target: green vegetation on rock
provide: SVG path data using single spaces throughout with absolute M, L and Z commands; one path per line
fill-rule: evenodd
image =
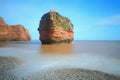
M 57 12 L 53 11 L 54 12 L 49 12 L 45 14 L 42 16 L 38 30 L 38 31 L 43 30 L 48 30 L 55 27 L 59 27 L 63 28 L 68 31 L 73 31 L 73 26 L 69 19 L 61 15 Z
M 74 37 L 73 26 L 69 19 L 61 15 L 57 12 L 53 10 L 49 10 L 51 11 L 47 13 L 42 16 L 40 22 L 38 30 L 40 34 L 40 37 L 39 38 L 42 43 L 42 44 L 46 44 L 61 43 L 70 43 L 72 42 Z M 42 31 L 44 32 L 41 32 Z

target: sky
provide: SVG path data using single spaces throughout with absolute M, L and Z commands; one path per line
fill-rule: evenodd
M 39 40 L 39 34 L 37 30 L 38 26 L 39 28 L 39 23 L 43 15 L 51 10 L 51 9 L 56 11 L 61 14 L 61 15 L 69 18 L 74 26 L 74 40 L 120 40 L 120 0 L 0 0 L 0 17 L 2 17 L 5 21 L 7 24 L 12 25 L 21 24 L 26 28 L 28 29 L 30 34 L 32 38 L 32 40 Z

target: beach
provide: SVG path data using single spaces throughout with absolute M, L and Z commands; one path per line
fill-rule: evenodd
M 14 58 L 10 57 L 0 57 L 0 80 L 120 80 L 120 76 L 117 76 L 110 74 L 98 71 L 92 70 L 83 69 L 77 68 L 68 68 L 58 69 L 44 70 L 33 73 L 29 73 L 31 74 L 25 76 L 21 76 L 17 75 L 12 72 L 12 69 L 14 69 L 18 67 L 18 64 L 19 66 L 21 62 Z
M 118 41 L 106 41 L 108 42 L 102 41 L 83 41 L 75 42 L 71 44 L 63 44 L 57 45 L 59 44 L 51 45 L 41 45 L 40 42 L 32 41 L 34 42 L 13 42 L 1 43 L 0 46 L 0 80 L 120 80 L 120 60 L 119 55 L 120 57 L 119 51 L 120 45 L 119 47 L 120 42 Z

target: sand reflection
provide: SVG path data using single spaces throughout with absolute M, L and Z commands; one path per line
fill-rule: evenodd
M 39 49 L 40 53 L 47 54 L 69 54 L 73 53 L 73 44 L 55 44 L 51 45 L 40 45 L 40 51 Z

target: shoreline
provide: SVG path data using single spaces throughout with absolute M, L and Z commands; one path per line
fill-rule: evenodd
M 21 63 L 19 59 L 12 57 L 0 57 L 0 80 L 120 80 L 120 75 L 116 75 L 103 72 L 94 70 L 83 69 L 79 68 L 66 68 L 46 70 L 39 71 L 37 72 L 31 73 L 28 75 L 23 76 L 17 75 L 13 73 L 12 74 L 12 69 L 14 69 L 18 67 L 20 67 L 18 66 L 22 64 Z
M 92 70 L 77 68 L 67 68 L 69 69 L 66 68 L 64 69 L 56 69 L 50 70 L 39 72 L 34 73 L 27 76 L 26 77 L 21 77 L 23 80 L 25 78 L 25 80 L 38 80 L 36 79 L 43 80 L 120 80 L 120 76 L 118 76 L 111 74 L 102 72 L 100 71 Z

